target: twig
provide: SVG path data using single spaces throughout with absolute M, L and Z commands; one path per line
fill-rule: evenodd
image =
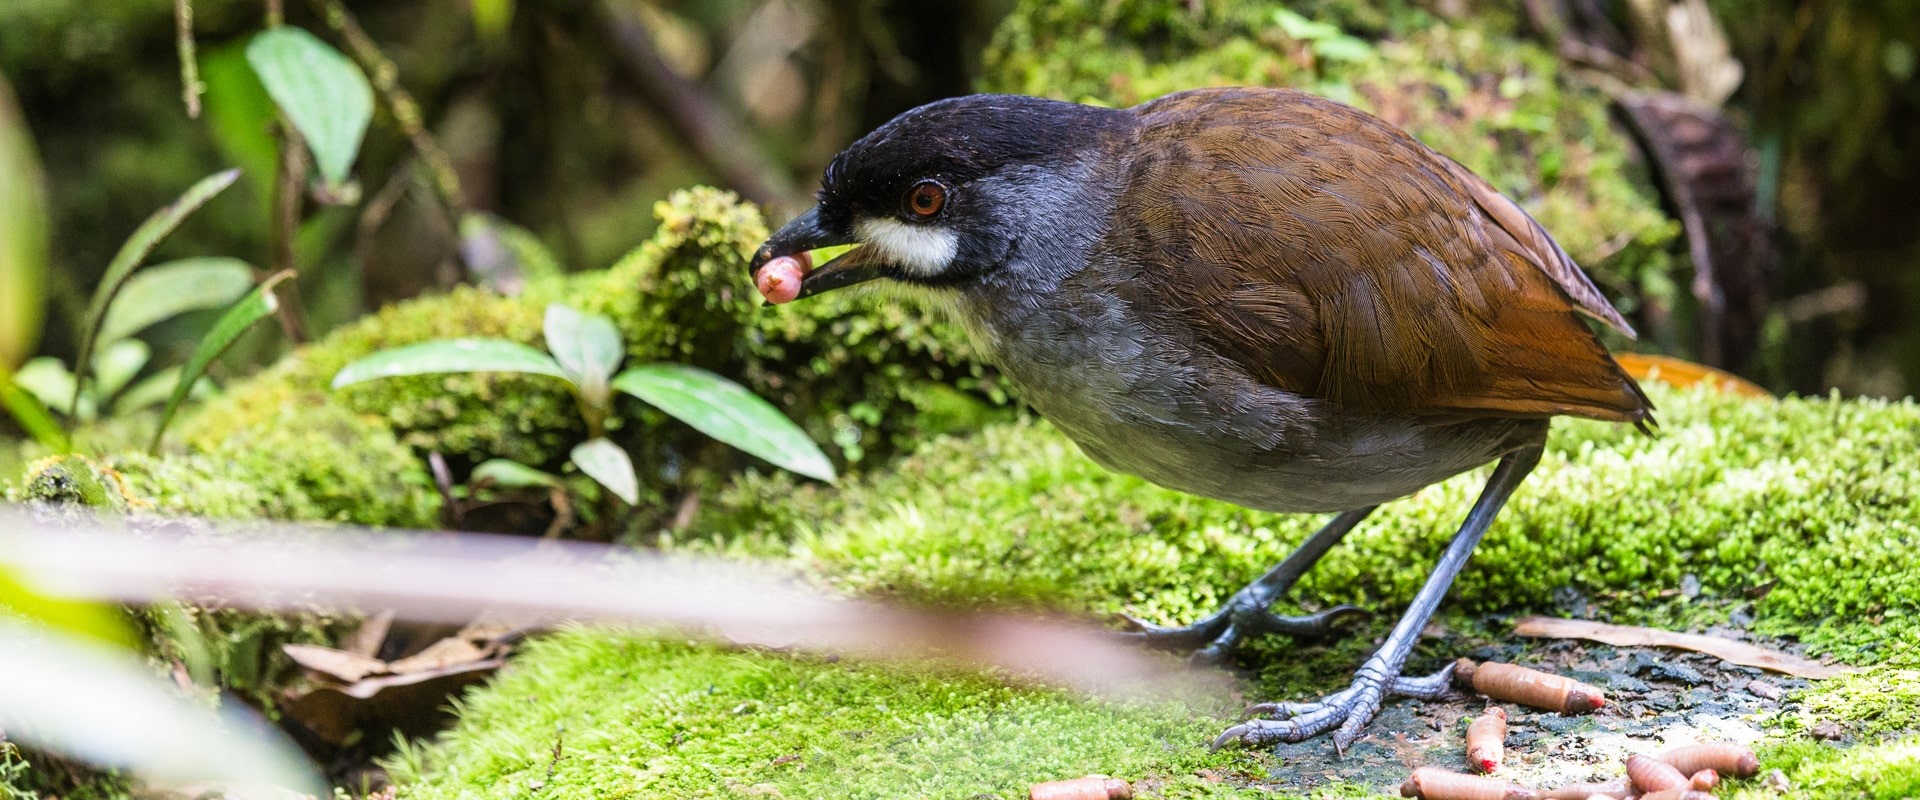
M 457 170 L 445 152 L 425 128 L 418 103 L 399 82 L 397 66 L 379 49 L 340 0 L 312 0 L 331 28 L 341 35 L 353 57 L 368 74 L 404 134 L 432 177 L 431 183 L 443 202 L 455 227 L 468 208 L 461 188 Z
M 265 28 L 278 28 L 284 24 L 284 17 L 283 0 L 265 0 Z
M 306 144 L 302 136 L 283 119 L 279 127 L 282 132 L 282 150 L 277 169 L 273 201 L 273 216 L 271 234 L 271 271 L 276 273 L 295 268 L 295 238 L 303 200 L 303 188 L 306 178 Z M 278 304 L 275 314 L 286 336 L 295 343 L 306 343 L 305 327 L 298 317 L 298 302 L 283 302 Z M 292 293 L 292 286 L 283 286 L 275 291 Z M 282 295 L 283 300 L 291 299 L 286 295 Z
M 201 108 L 200 96 L 205 87 L 199 80 L 195 42 L 192 30 L 193 24 L 191 0 L 175 0 L 176 31 L 177 37 L 176 44 L 180 63 L 183 99 L 189 118 L 196 119 L 200 116 Z
M 678 138 L 702 164 L 751 201 L 762 204 L 789 203 L 795 198 L 783 175 L 760 146 L 747 135 L 732 115 L 706 95 L 695 83 L 674 70 L 658 52 L 644 24 L 602 0 L 594 5 L 599 18 L 589 23 L 610 32 L 619 63 L 631 79 L 641 98 L 655 109 Z

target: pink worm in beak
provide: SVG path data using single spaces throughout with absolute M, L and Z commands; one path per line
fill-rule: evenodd
M 754 274 L 757 290 L 772 304 L 783 304 L 796 299 L 799 293 L 802 280 L 810 270 L 810 258 L 806 253 L 776 257 L 765 264 Z

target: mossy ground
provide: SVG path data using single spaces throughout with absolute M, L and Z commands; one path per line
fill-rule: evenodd
M 1653 439 L 1616 426 L 1577 422 L 1558 425 L 1548 457 L 1512 502 L 1454 587 L 1442 623 L 1458 634 L 1424 640 L 1411 668 L 1425 670 L 1504 632 L 1484 629 L 1483 614 L 1580 605 L 1616 622 L 1683 623 L 1692 629 L 1751 614 L 1753 629 L 1867 666 L 1862 672 L 1801 691 L 1784 710 L 1759 722 L 1779 739 L 1768 747 L 1803 796 L 1836 797 L 1920 779 L 1920 729 L 1911 710 L 1916 623 L 1920 602 L 1920 478 L 1910 466 L 1920 447 L 1920 405 L 1805 399 L 1763 402 L 1653 387 L 1664 427 Z M 988 677 L 741 653 L 574 630 L 534 646 L 499 684 L 469 696 L 459 725 L 441 742 L 410 752 L 399 771 L 404 794 L 422 797 L 500 796 L 541 781 L 552 796 L 864 796 L 1015 797 L 1031 782 L 1100 771 L 1146 781 L 1164 797 L 1192 797 L 1271 786 L 1272 755 L 1247 749 L 1210 756 L 1201 745 L 1232 718 L 1227 697 L 1186 706 L 1114 707 L 1036 689 L 1005 689 Z M 1020 422 L 934 442 L 913 457 L 833 493 L 799 486 L 784 477 L 746 478 L 716 502 L 694 532 L 667 547 L 787 559 L 832 585 L 866 595 L 989 606 L 1043 606 L 1106 617 L 1121 611 L 1168 623 L 1203 614 L 1307 535 L 1319 518 L 1267 515 L 1179 494 L 1098 469 L 1044 423 Z M 1406 602 L 1485 478 L 1474 472 L 1385 507 L 1329 555 L 1289 599 L 1309 610 L 1344 601 L 1391 611 Z M 1243 656 L 1247 698 L 1304 698 L 1338 687 L 1372 644 L 1360 636 L 1321 646 L 1266 639 Z M 1809 744 L 1814 718 L 1839 720 L 1854 748 Z M 1670 597 L 1688 574 L 1703 588 L 1692 602 Z M 551 767 L 555 726 L 565 724 L 563 758 Z M 1361 786 L 1334 783 L 1317 793 L 1366 793 Z M 1391 612 L 1363 628 L 1382 634 Z

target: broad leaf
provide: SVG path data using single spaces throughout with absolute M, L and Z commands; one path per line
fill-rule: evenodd
M 274 314 L 279 305 L 273 290 L 279 283 L 294 276 L 293 270 L 285 270 L 264 280 L 253 292 L 228 309 L 199 343 L 183 367 L 179 379 L 168 399 L 149 446 L 149 451 L 156 451 L 166 428 L 193 386 L 204 373 L 207 367 L 258 321 Z
M 606 402 L 608 381 L 623 357 L 623 346 L 618 330 L 610 320 L 602 316 L 581 313 L 564 305 L 554 304 L 547 307 L 544 322 L 544 331 L 547 348 L 592 405 L 604 406 Z
M 226 307 L 250 290 L 254 284 L 253 269 L 245 262 L 234 258 L 208 257 L 183 259 L 156 265 L 140 271 L 126 282 L 105 315 L 98 337 L 99 342 L 112 342 L 134 334 L 155 323 L 189 311 Z
M 139 639 L 125 614 L 116 607 L 101 601 L 82 599 L 46 592 L 32 582 L 22 578 L 19 570 L 0 563 L 0 619 L 24 620 L 62 632 L 85 637 L 132 652 L 139 648 Z
M 105 311 L 132 273 L 161 240 L 179 226 L 183 220 L 231 185 L 239 176 L 239 170 L 227 170 L 202 179 L 173 203 L 161 209 L 147 219 L 129 236 L 108 266 L 89 304 L 85 319 L 85 330 L 75 364 L 90 363 Z M 76 383 L 73 405 L 77 405 L 79 388 L 86 378 L 83 373 Z
M 495 458 L 481 463 L 474 468 L 468 482 L 476 484 L 484 481 L 501 488 L 548 488 L 561 486 L 561 480 L 556 476 L 509 459 Z
M 567 375 L 553 358 L 528 346 L 502 339 L 467 338 L 429 341 L 378 352 L 347 365 L 334 378 L 332 385 L 334 389 L 369 380 L 401 376 L 444 373 L 503 372 L 536 374 L 568 379 Z
M 586 474 L 600 483 L 630 505 L 637 504 L 639 491 L 637 476 L 630 457 L 624 450 L 604 437 L 592 439 L 575 446 L 570 453 L 571 460 Z
M 60 359 L 50 356 L 39 356 L 20 366 L 11 376 L 12 382 L 19 388 L 31 394 L 49 407 L 61 406 L 71 400 L 75 394 L 75 376 Z M 91 402 L 85 410 L 91 411 Z
M 373 90 L 362 70 L 342 53 L 306 31 L 289 25 L 256 34 L 247 48 L 247 58 L 269 94 L 306 141 L 325 180 L 334 187 L 346 183 L 373 113 Z
M 726 378 L 704 370 L 683 365 L 655 364 L 628 369 L 614 379 L 613 388 L 641 399 L 714 438 L 796 473 L 830 482 L 835 479 L 834 469 L 828 458 L 804 432 L 769 403 Z
M 266 787 L 282 787 L 317 797 L 326 789 L 297 749 L 282 734 L 235 703 L 226 703 L 216 713 L 167 684 L 136 656 L 0 617 L 0 687 L 0 726 L 10 736 L 33 747 L 97 765 L 128 769 L 150 780 L 178 784 L 224 784 L 236 793 L 228 796 L 266 796 Z

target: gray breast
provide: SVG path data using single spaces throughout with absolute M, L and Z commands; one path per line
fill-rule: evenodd
M 1233 365 L 1184 347 L 1176 334 L 1137 319 L 1115 293 L 1085 286 L 970 293 L 953 306 L 980 346 L 1004 370 L 1024 399 L 1104 467 L 1140 476 L 1162 486 L 1263 510 L 1294 512 L 1340 511 L 1388 501 L 1488 461 L 1545 431 L 1544 420 L 1481 420 L 1441 424 L 1341 409 L 1259 384 Z

